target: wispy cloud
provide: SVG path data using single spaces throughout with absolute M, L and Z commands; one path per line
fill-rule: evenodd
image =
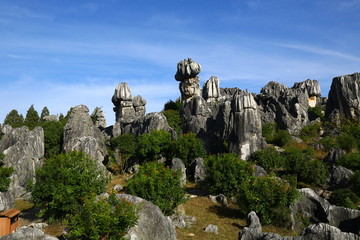
M 303 45 L 299 44 L 289 44 L 279 43 L 275 43 L 274 45 L 286 48 L 289 48 L 307 52 L 316 54 L 321 55 L 325 55 L 329 56 L 338 57 L 342 58 L 356 61 L 360 61 L 360 57 L 354 56 L 349 54 L 336 51 L 322 48 L 314 46 Z

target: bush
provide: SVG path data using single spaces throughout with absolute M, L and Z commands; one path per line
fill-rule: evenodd
M 360 170 L 356 171 L 355 172 L 351 177 L 349 181 L 350 187 L 350 189 L 360 197 Z
M 319 131 L 321 127 L 321 123 L 320 122 L 316 122 L 318 123 L 311 124 L 304 127 L 300 130 L 299 136 L 302 140 L 306 141 L 314 138 L 319 136 Z
M 268 177 L 251 177 L 246 179 L 239 188 L 239 191 L 237 197 L 237 202 L 242 213 L 247 214 L 251 211 L 255 211 L 258 215 L 262 223 L 267 224 L 271 223 L 281 225 L 286 225 L 289 223 L 290 213 L 287 209 L 295 200 L 299 194 L 296 189 L 286 182 L 274 176 L 270 176 Z
M 10 179 L 11 174 L 14 172 L 14 169 L 10 167 L 4 167 L 3 164 L 3 160 L 5 156 L 5 155 L 0 153 L 0 192 L 4 192 L 7 191 L 10 185 L 11 180 Z
M 288 147 L 283 154 L 283 156 L 286 160 L 285 159 L 286 173 L 289 174 L 293 174 L 297 176 L 297 180 L 314 186 L 318 186 L 325 183 L 327 179 L 327 168 L 325 163 L 320 160 L 315 159 L 313 150 L 309 149 L 302 150 L 296 147 Z
M 348 208 L 356 209 L 360 199 L 359 198 L 356 194 L 349 189 L 337 189 L 339 190 L 334 190 L 331 194 L 329 198 L 329 202 L 334 205 L 341 206 Z
M 360 154 L 359 152 L 355 152 L 353 153 L 348 153 L 344 155 L 338 160 L 338 164 L 349 169 L 354 170 L 352 171 L 360 170 Z
M 132 178 L 129 181 L 126 189 L 128 193 L 138 196 L 152 202 L 160 208 L 165 215 L 171 215 L 176 207 L 185 200 L 185 192 L 180 185 L 180 173 L 164 167 L 163 163 L 155 162 L 149 162 L 140 167 L 139 172 Z
M 62 122 L 50 121 L 46 121 L 48 122 L 42 122 L 41 125 L 44 131 L 44 139 L 45 155 L 48 159 L 52 156 L 60 154 L 62 150 L 63 135 L 63 131 L 65 124 Z
M 357 148 L 357 139 L 351 135 L 343 132 L 336 138 L 337 142 L 340 147 L 348 152 L 352 151 L 352 150 Z
M 267 172 L 274 171 L 281 169 L 285 167 L 285 160 L 283 156 L 278 152 L 277 152 L 275 148 L 271 147 L 270 148 L 259 150 L 255 152 L 251 158 L 256 164 L 262 166 Z
M 96 240 L 101 239 L 118 240 L 125 240 L 124 236 L 130 228 L 134 226 L 138 218 L 136 206 L 123 200 L 117 200 L 113 193 L 108 199 L 96 200 L 94 196 L 85 199 L 83 206 L 77 209 L 76 214 L 68 216 L 67 225 L 69 228 L 68 238 L 72 239 L 92 239 Z
M 137 155 L 138 153 L 138 158 L 141 162 L 148 161 L 154 161 L 160 159 L 160 158 L 165 156 L 169 149 L 170 144 L 172 140 L 171 138 L 171 134 L 170 133 L 163 130 L 155 130 L 150 133 L 145 133 L 139 136 L 138 139 L 138 148 Z
M 242 160 L 235 154 L 224 153 L 224 154 L 213 155 L 209 156 L 205 159 L 205 163 L 207 168 L 207 176 L 205 182 L 211 194 L 223 194 L 227 196 L 235 196 L 239 187 L 243 181 L 252 176 L 254 172 L 253 167 L 250 163 Z
M 124 134 L 110 140 L 110 144 L 112 149 L 118 149 L 120 154 L 121 163 L 119 164 L 120 170 L 122 173 L 128 166 L 128 160 L 136 156 L 136 150 L 138 149 L 138 145 L 136 137 L 134 134 Z
M 174 129 L 177 134 L 181 134 L 182 130 L 181 128 L 182 124 L 182 119 L 179 111 L 173 110 L 174 109 L 171 109 L 163 111 L 163 113 L 166 118 L 169 125 L 172 129 Z
M 49 217 L 49 220 L 60 219 L 64 218 L 68 214 L 73 213 L 82 206 L 85 196 L 93 193 L 98 194 L 102 193 L 105 189 L 108 179 L 98 168 L 95 161 L 83 153 L 75 152 L 68 153 L 55 156 L 46 160 L 42 168 L 41 168 L 36 171 L 36 181 L 32 189 L 32 200 L 36 205 L 36 206 L 41 208 L 40 217 L 42 216 Z
M 180 158 L 184 163 L 187 166 L 198 157 L 204 157 L 206 153 L 205 149 L 204 148 L 204 144 L 202 140 L 196 137 L 197 136 L 193 133 L 189 133 L 180 136 L 177 141 L 173 141 L 171 144 L 171 158 Z
M 277 124 L 271 123 L 266 123 L 262 128 L 262 134 L 267 142 L 282 147 L 288 144 L 291 140 L 291 136 L 287 130 L 279 130 L 276 125 Z

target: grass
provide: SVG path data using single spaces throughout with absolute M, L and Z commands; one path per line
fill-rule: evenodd
M 32 202 L 24 200 L 16 200 L 15 203 L 14 208 L 20 210 L 21 212 L 26 211 L 31 209 L 35 206 Z
M 246 217 L 241 214 L 238 207 L 234 204 L 231 204 L 227 207 L 221 206 L 220 204 L 214 203 L 206 196 L 198 196 L 193 198 L 189 198 L 182 206 L 185 210 L 185 215 L 196 217 L 197 221 L 189 228 L 184 228 L 182 229 L 176 228 L 177 236 L 177 240 L 186 240 L 190 239 L 203 240 L 237 239 L 239 233 L 246 225 Z M 285 228 L 281 228 L 270 225 L 262 226 L 263 232 L 274 232 L 284 236 L 298 236 L 298 233 Z M 210 224 L 218 225 L 218 234 L 204 232 L 204 229 Z M 191 182 L 188 186 L 192 186 Z
M 106 187 L 106 191 L 107 193 L 111 193 L 115 185 L 120 184 L 123 186 L 126 186 L 127 184 L 127 180 L 133 175 L 129 174 L 119 174 L 117 175 L 113 175 L 111 180 Z

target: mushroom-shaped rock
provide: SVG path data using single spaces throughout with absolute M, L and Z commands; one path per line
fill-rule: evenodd
M 120 105 L 120 102 L 123 101 L 132 101 L 132 95 L 130 89 L 130 88 L 127 83 L 123 82 L 121 82 L 115 89 L 114 96 L 113 94 L 112 101 L 115 106 L 116 106 Z
M 188 60 L 185 59 L 181 61 L 177 64 L 177 72 L 175 75 L 175 79 L 178 81 L 182 81 L 186 79 L 193 78 L 195 78 L 201 71 L 201 65 L 190 58 L 186 59 Z

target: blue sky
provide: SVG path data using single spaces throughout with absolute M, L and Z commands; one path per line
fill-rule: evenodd
M 46 105 L 52 114 L 66 113 L 69 108 L 83 103 L 92 110 L 99 105 L 105 111 L 108 125 L 115 123 L 111 100 L 115 87 L 121 82 L 128 82 L 133 96 L 140 95 L 147 100 L 147 112 L 161 111 L 165 101 L 179 97 L 178 83 L 174 78 L 177 62 L 189 56 L 202 65 L 201 85 L 212 76 L 219 76 L 221 87 L 236 87 L 258 93 L 268 81 L 278 81 L 290 87 L 296 82 L 312 78 L 320 81 L 323 96 L 327 96 L 333 77 L 360 71 L 360 0 L 186 0 L 167 1 L 119 0 L 85 1 L 77 0 L 0 0 L 0 123 L 13 108 L 24 115 L 32 103 L 39 112 Z

